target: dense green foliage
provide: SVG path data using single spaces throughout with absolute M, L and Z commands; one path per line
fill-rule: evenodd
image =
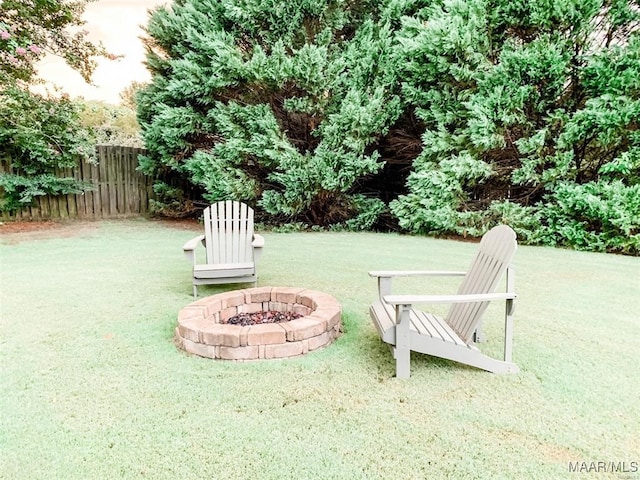
M 60 99 L 48 98 L 34 94 L 24 89 L 13 86 L 0 91 L 0 156 L 9 160 L 10 172 L 0 173 L 0 210 L 13 210 L 29 205 L 36 196 L 51 194 L 80 193 L 89 186 L 73 178 L 61 176 L 60 169 L 75 166 L 80 158 L 89 159 L 93 157 L 94 148 L 87 131 L 78 125 L 79 105 L 65 98 Z
M 154 81 L 140 93 L 138 113 L 149 154 L 143 165 L 149 174 L 175 170 L 203 189 L 207 201 L 232 197 L 256 204 L 278 221 L 369 229 L 391 214 L 401 229 L 421 233 L 479 235 L 494 224 L 502 221 L 515 227 L 522 241 L 628 253 L 640 252 L 640 204 L 637 200 L 640 176 L 640 2 L 636 0 L 576 0 L 542 1 L 481 0 L 293 1 L 178 0 L 169 8 L 159 8 L 150 16 L 148 62 Z
M 94 152 L 91 134 L 80 122 L 81 105 L 65 97 L 57 98 L 32 93 L 28 88 L 38 81 L 35 65 L 47 52 L 61 56 L 88 81 L 95 65 L 94 56 L 107 54 L 103 48 L 86 41 L 86 31 L 77 31 L 84 22 L 80 18 L 87 1 L 62 1 L 2 0 L 0 4 L 0 158 L 5 164 L 4 173 L 0 173 L 0 210 L 13 210 L 29 205 L 35 196 L 50 194 L 79 193 L 88 186 L 70 177 L 61 176 L 61 169 L 75 165 L 79 161 L 90 161 Z
M 532 242 L 566 245 L 597 250 L 640 252 L 640 204 L 638 200 L 640 173 L 640 47 L 638 2 L 566 0 L 559 2 L 493 2 L 475 1 L 438 3 L 418 11 L 414 17 L 404 19 L 398 38 L 401 47 L 405 97 L 424 124 L 423 151 L 416 159 L 408 179 L 409 192 L 391 205 L 402 226 L 414 232 L 435 232 L 479 235 L 491 222 L 508 222 L 518 229 L 521 237 Z
M 136 116 L 135 105 L 131 106 L 124 103 L 118 105 L 114 105 L 99 101 L 79 101 L 78 103 L 81 108 L 80 115 L 80 123 L 90 131 L 93 141 L 100 145 L 112 145 L 136 147 L 142 147 L 142 142 L 140 135 L 140 131 Z
M 148 149 L 147 171 L 169 166 L 185 173 L 206 191 L 209 201 L 230 197 L 258 203 L 275 218 L 327 225 L 349 221 L 353 226 L 369 227 L 383 208 L 381 200 L 365 196 L 357 183 L 383 168 L 375 144 L 402 112 L 392 55 L 392 36 L 388 24 L 374 20 L 376 2 L 310 1 L 252 1 L 248 2 L 195 0 L 175 2 L 172 9 L 158 9 L 152 16 L 148 28 L 151 37 L 148 61 L 155 80 L 139 97 L 139 115 Z

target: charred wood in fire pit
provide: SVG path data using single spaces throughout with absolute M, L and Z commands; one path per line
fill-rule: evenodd
M 291 312 L 283 312 L 270 310 L 272 311 L 264 311 L 252 313 L 240 313 L 230 318 L 225 322 L 220 322 L 235 325 L 246 326 L 269 323 L 278 323 L 292 320 L 303 317 L 302 314 Z

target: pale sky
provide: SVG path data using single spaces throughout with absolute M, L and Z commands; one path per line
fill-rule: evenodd
M 83 17 L 86 21 L 84 28 L 90 32 L 88 38 L 93 41 L 101 41 L 110 53 L 125 56 L 121 59 L 113 61 L 102 59 L 98 60 L 98 66 L 93 75 L 94 86 L 86 84 L 80 75 L 68 66 L 60 58 L 49 56 L 42 60 L 38 67 L 41 78 L 56 85 L 72 97 L 83 97 L 88 100 L 101 100 L 116 104 L 120 102 L 119 94 L 134 81 L 148 81 L 150 76 L 143 64 L 145 53 L 140 37 L 145 34 L 139 26 L 147 24 L 148 17 L 147 10 L 159 5 L 170 5 L 172 0 L 100 0 L 88 4 Z

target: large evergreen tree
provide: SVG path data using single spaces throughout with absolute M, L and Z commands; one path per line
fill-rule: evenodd
M 424 124 L 423 149 L 408 180 L 409 192 L 391 205 L 402 226 L 411 231 L 478 235 L 491 223 L 506 222 L 514 225 L 524 240 L 594 249 L 639 252 L 640 248 L 640 38 L 639 33 L 640 5 L 639 1 L 604 0 L 527 0 L 445 0 L 431 3 L 404 21 L 400 36 L 405 100 L 416 107 L 418 116 Z
M 333 0 L 299 0 L 287 1 L 181 0 L 152 14 L 148 28 L 150 36 L 148 62 L 154 81 L 139 97 L 139 115 L 149 153 L 146 165 L 148 172 L 171 168 L 185 173 L 205 190 L 209 201 L 231 197 L 259 204 L 267 213 L 284 220 L 326 225 L 349 221 L 352 226 L 370 227 L 383 207 L 381 200 L 363 195 L 359 182 L 379 171 L 382 165 L 375 144 L 402 112 L 392 53 L 392 34 L 388 22 L 381 18 L 376 2 Z

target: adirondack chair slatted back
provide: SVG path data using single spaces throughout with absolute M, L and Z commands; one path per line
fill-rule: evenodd
M 494 291 L 510 264 L 517 248 L 516 235 L 510 227 L 502 225 L 493 228 L 483 236 L 477 253 L 459 289 L 457 294 L 471 294 L 490 293 Z M 446 318 L 447 322 L 466 343 L 470 341 L 484 313 L 488 306 L 489 302 L 463 303 L 453 304 Z
M 254 211 L 245 204 L 234 201 L 225 201 L 214 204 L 204 210 L 204 216 L 207 263 L 219 264 L 253 262 L 253 251 L 252 244 L 254 228 Z

